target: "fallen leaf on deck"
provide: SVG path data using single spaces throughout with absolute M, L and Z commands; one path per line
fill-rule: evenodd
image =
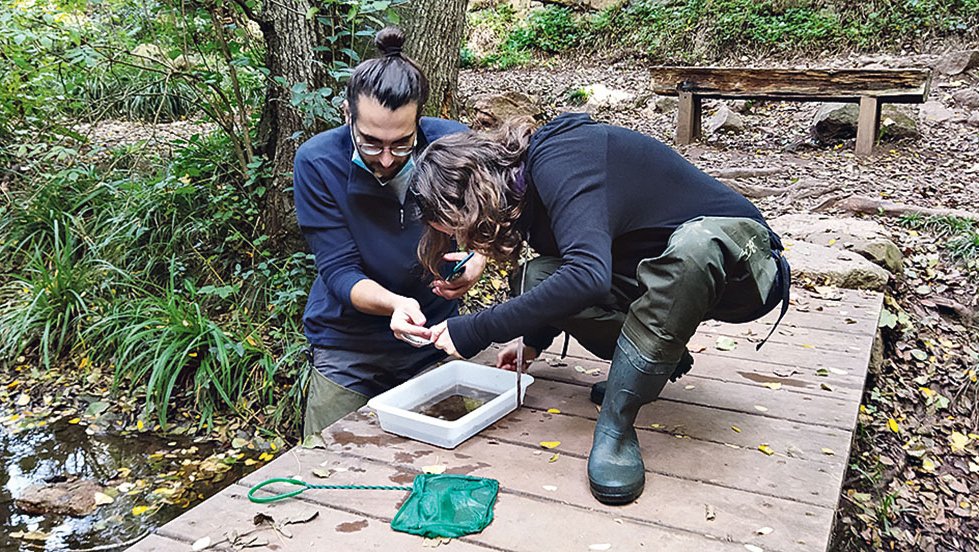
M 722 336 L 716 339 L 715 346 L 718 350 L 725 351 L 731 351 L 737 348 L 737 343 L 733 338 Z
M 834 450 L 827 448 L 821 448 L 821 450 L 822 454 L 830 456 L 836 455 Z
M 732 424 L 731 428 L 734 432 L 739 433 L 741 433 L 742 430 L 737 426 L 733 426 Z
M 821 389 L 830 392 L 834 391 L 833 390 L 830 386 L 824 383 L 821 383 L 820 386 Z
M 207 548 L 211 547 L 211 537 L 207 536 L 196 540 L 192 545 L 192 549 L 194 552 L 198 552 Z
M 762 444 L 758 446 L 758 450 L 770 456 L 775 454 L 775 452 L 771 447 L 766 444 Z
M 829 368 L 829 371 L 837 375 L 847 375 L 848 371 L 836 368 Z
M 970 441 L 969 437 L 959 432 L 955 431 L 951 433 L 949 440 L 952 452 L 963 452 Z
M 751 552 L 763 552 L 765 551 L 761 548 L 757 546 L 750 544 L 745 544 L 744 547 Z
M 657 423 L 653 423 L 649 425 L 650 428 L 655 429 L 662 429 L 664 426 L 661 424 Z
M 716 514 L 714 508 L 709 504 L 705 504 L 705 519 L 708 521 L 712 521 L 716 519 Z
M 444 473 L 447 467 L 446 465 L 431 465 L 429 466 L 424 466 L 422 469 L 424 473 L 433 474 L 440 474 Z
M 766 387 L 773 390 L 777 390 L 781 389 L 782 385 L 781 383 L 775 382 L 770 382 L 762 384 Z
M 274 518 L 268 514 L 260 512 L 253 517 L 253 524 L 257 526 L 265 524 L 274 524 L 275 522 Z
M 317 477 L 325 479 L 330 477 L 336 472 L 333 470 L 319 468 L 312 469 L 312 474 Z
M 683 388 L 686 390 L 690 390 L 695 388 L 695 385 L 687 385 Z
M 559 409 L 555 408 L 550 408 L 545 412 L 552 414 L 560 414 L 561 412 Z
M 552 492 L 557 490 L 557 486 L 551 485 L 543 485 L 542 487 L 544 490 Z
M 822 377 L 825 377 L 829 375 L 829 370 L 825 368 L 820 368 L 816 370 L 815 375 Z
M 561 443 L 560 441 L 543 441 L 539 443 L 541 447 L 548 449 L 553 449 L 558 447 Z
M 610 550 L 611 548 L 611 544 L 605 543 L 599 544 L 593 544 L 589 545 L 589 550 L 598 552 Z
M 556 462 L 558 459 L 560 455 L 559 453 L 555 453 L 549 458 L 548 462 L 551 463 Z
M 756 530 L 755 533 L 759 535 L 767 535 L 773 532 L 773 528 L 769 527 L 763 527 Z
M 574 368 L 574 370 L 580 373 L 584 373 L 585 371 L 585 369 L 580 365 L 575 365 Z
M 757 411 L 762 412 L 767 412 L 768 410 L 768 408 L 760 405 L 754 405 L 754 407 Z

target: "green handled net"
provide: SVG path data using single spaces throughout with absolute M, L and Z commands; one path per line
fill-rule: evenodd
M 464 475 L 448 474 L 420 474 L 415 477 L 412 487 L 395 486 L 345 485 L 315 485 L 297 479 L 277 478 L 266 480 L 252 487 L 248 493 L 249 500 L 255 503 L 264 504 L 296 496 L 309 489 L 399 490 L 412 492 L 391 521 L 391 526 L 394 530 L 418 535 L 428 538 L 440 537 L 453 538 L 480 532 L 492 522 L 494 507 L 499 487 L 497 480 Z M 279 494 L 268 496 L 254 496 L 257 491 L 271 484 L 293 485 L 299 488 Z

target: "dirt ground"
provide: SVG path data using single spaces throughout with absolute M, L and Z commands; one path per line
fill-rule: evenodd
M 904 274 L 890 281 L 885 306 L 897 319 L 883 326 L 884 358 L 868 377 L 856 443 L 841 499 L 834 548 L 841 550 L 979 550 L 979 428 L 979 383 L 979 349 L 974 314 L 979 308 L 979 260 L 974 248 L 971 258 L 952 259 L 945 246 L 950 237 L 937 227 L 913 227 L 899 218 L 875 216 L 890 232 L 904 254 Z M 967 89 L 979 91 L 979 70 L 953 76 L 935 75 L 929 97 L 951 111 L 950 119 L 940 122 L 925 121 L 916 105 L 899 108 L 918 121 L 919 137 L 881 143 L 873 156 L 860 159 L 853 154 L 853 139 L 830 145 L 818 145 L 809 134 L 818 103 L 772 102 L 735 105 L 745 123 L 743 132 L 708 135 L 699 143 L 677 149 L 701 169 L 777 169 L 774 174 L 743 180 L 751 186 L 774 188 L 802 185 L 810 194 L 777 194 L 753 200 L 767 217 L 808 212 L 830 198 L 855 194 L 926 207 L 979 211 L 979 128 L 966 122 L 971 113 L 953 100 L 952 94 Z M 503 71 L 468 70 L 460 75 L 461 98 L 471 104 L 478 95 L 517 91 L 532 95 L 546 120 L 564 111 L 589 110 L 597 120 L 632 128 L 672 145 L 676 109 L 654 110 L 656 99 L 648 90 L 649 74 L 644 62 L 552 58 L 529 67 Z M 939 56 L 919 55 L 910 58 L 853 56 L 808 61 L 810 67 L 929 67 Z M 614 105 L 581 106 L 569 101 L 575 91 L 596 83 L 627 94 Z M 706 101 L 704 125 L 720 104 Z

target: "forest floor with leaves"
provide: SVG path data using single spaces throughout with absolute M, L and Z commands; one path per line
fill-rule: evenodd
M 883 359 L 871 369 L 860 410 L 858 432 L 842 494 L 834 539 L 834 550 L 979 550 L 979 382 L 979 335 L 975 315 L 979 309 L 979 243 L 956 260 L 947 248 L 951 229 L 936 224 L 916 224 L 899 218 L 872 216 L 886 227 L 904 254 L 904 273 L 890 280 L 882 319 Z M 744 181 L 761 189 L 810 187 L 814 194 L 777 193 L 753 200 L 767 217 L 810 212 L 831 198 L 861 195 L 912 205 L 975 211 L 979 205 L 979 129 L 966 123 L 969 112 L 957 107 L 950 96 L 961 89 L 979 90 L 979 70 L 950 77 L 936 74 L 928 100 L 940 101 L 954 116 L 943 122 L 918 121 L 920 137 L 881 144 L 873 156 L 861 159 L 853 154 L 853 139 L 824 146 L 811 139 L 810 128 L 818 103 L 758 102 L 740 106 L 745 129 L 739 134 L 714 134 L 679 151 L 702 170 L 765 169 L 769 173 Z M 546 119 L 565 111 L 590 111 L 595 119 L 640 131 L 672 145 L 676 111 L 655 109 L 646 64 L 629 61 L 553 59 L 529 67 L 500 72 L 469 70 L 461 75 L 461 97 L 471 104 L 478 95 L 517 91 L 533 96 Z M 939 56 L 851 56 L 769 64 L 775 66 L 843 67 L 890 67 L 929 66 Z M 597 83 L 622 94 L 618 101 L 581 105 L 580 89 Z M 719 103 L 706 101 L 704 123 Z M 915 118 L 917 105 L 902 108 Z M 745 64 L 748 60 L 734 60 L 731 65 Z M 837 216 L 861 216 L 836 211 Z

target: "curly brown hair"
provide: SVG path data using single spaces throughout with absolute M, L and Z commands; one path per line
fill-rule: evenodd
M 427 224 L 418 247 L 418 257 L 423 267 L 439 278 L 443 255 L 452 249 L 452 237 L 431 227 L 434 223 L 450 230 L 461 245 L 504 263 L 513 259 L 519 252 L 523 237 L 515 224 L 523 211 L 525 190 L 522 174 L 531 134 L 535 127 L 534 119 L 521 117 L 506 122 L 497 129 L 486 131 L 472 131 L 448 135 L 435 141 L 417 158 L 410 189 L 419 205 L 422 221 Z

